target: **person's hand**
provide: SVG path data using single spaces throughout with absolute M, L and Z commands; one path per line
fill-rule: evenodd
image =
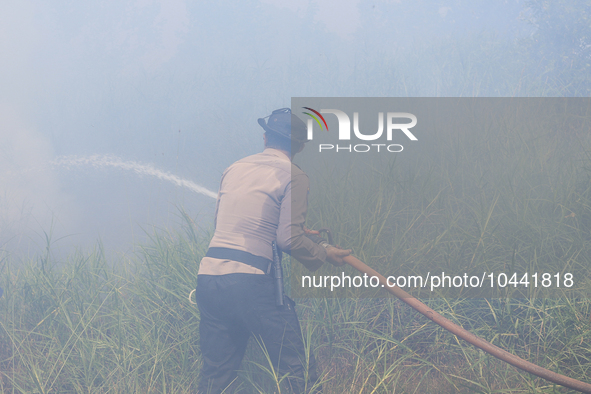
M 329 246 L 326 248 L 327 256 L 327 261 L 333 265 L 338 267 L 343 266 L 345 262 L 343 258 L 350 255 L 352 251 L 351 249 L 342 249 L 338 247 L 333 246 Z

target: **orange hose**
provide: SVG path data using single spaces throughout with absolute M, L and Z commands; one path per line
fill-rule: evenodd
M 388 291 L 419 312 L 437 324 L 473 345 L 497 358 L 525 371 L 565 387 L 585 393 L 591 393 L 591 384 L 580 381 L 551 371 L 527 361 L 504 350 L 484 340 L 445 318 L 423 303 L 400 288 L 395 286 L 389 287 L 386 278 L 353 256 L 346 256 L 344 261 L 359 271 L 368 275 L 378 277 L 381 285 Z

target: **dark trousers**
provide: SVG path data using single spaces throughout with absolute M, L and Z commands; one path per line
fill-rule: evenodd
M 200 343 L 203 362 L 199 385 L 199 394 L 232 393 L 237 385 L 237 373 L 244 355 L 249 337 L 253 336 L 267 353 L 275 371 L 281 376 L 288 374 L 287 381 L 293 392 L 298 394 L 307 392 L 318 379 L 314 358 L 310 351 L 308 363 L 306 362 L 301 330 L 292 299 L 285 297 L 285 307 L 276 307 L 274 283 L 272 277 L 268 275 L 239 274 L 217 276 L 199 275 L 196 296 L 200 312 Z M 306 385 L 305 376 L 305 364 L 308 364 L 308 380 Z

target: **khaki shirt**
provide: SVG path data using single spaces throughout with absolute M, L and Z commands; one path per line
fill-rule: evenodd
M 279 248 L 283 251 L 289 253 L 309 269 L 316 270 L 326 261 L 326 250 L 305 236 L 304 230 L 309 182 L 307 175 L 290 161 L 284 153 L 275 149 L 267 148 L 261 153 L 244 158 L 231 165 L 223 174 L 218 195 L 215 214 L 215 232 L 209 246 L 236 249 L 272 260 L 272 241 L 276 240 Z M 205 257 L 201 261 L 198 275 L 221 275 L 237 273 L 265 274 L 261 270 L 237 261 Z

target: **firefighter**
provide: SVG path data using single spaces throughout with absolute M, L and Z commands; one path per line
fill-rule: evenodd
M 253 336 L 268 355 L 275 369 L 282 376 L 287 374 L 287 383 L 293 392 L 298 394 L 307 392 L 316 384 L 315 392 L 320 393 L 314 356 L 310 353 L 306 361 L 301 331 L 293 300 L 286 296 L 277 296 L 276 276 L 273 267 L 273 245 L 289 254 L 310 270 L 317 270 L 325 261 L 339 267 L 344 264 L 343 258 L 352 252 L 317 242 L 304 225 L 306 215 L 309 184 L 308 176 L 292 162 L 294 156 L 303 149 L 307 138 L 306 125 L 288 108 L 273 111 L 266 122 L 264 118 L 257 120 L 263 128 L 265 148 L 263 152 L 239 160 L 226 169 L 222 176 L 215 212 L 215 231 L 207 253 L 200 263 L 196 293 L 200 316 L 200 344 L 203 362 L 199 385 L 199 394 L 240 391 L 237 374 L 246 349 L 248 339 Z M 307 367 L 309 379 L 304 379 Z

